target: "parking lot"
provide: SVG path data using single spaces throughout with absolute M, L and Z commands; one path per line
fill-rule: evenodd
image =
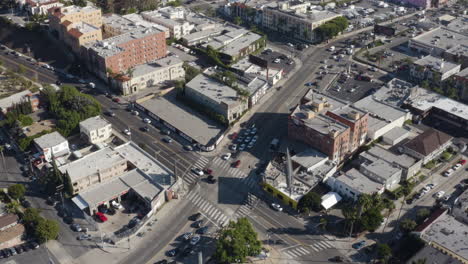
M 263 59 L 268 63 L 268 67 L 278 69 L 283 69 L 284 74 L 286 75 L 294 69 L 295 65 L 294 60 L 293 60 L 291 55 L 286 55 L 270 49 L 267 49 L 260 54 L 258 56 Z

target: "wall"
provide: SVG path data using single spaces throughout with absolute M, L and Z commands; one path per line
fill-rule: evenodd
M 116 163 L 112 165 L 106 169 L 101 170 L 97 172 L 72 182 L 74 193 L 75 194 L 85 190 L 90 187 L 101 182 L 103 182 L 115 177 L 122 175 L 128 168 L 126 159 Z

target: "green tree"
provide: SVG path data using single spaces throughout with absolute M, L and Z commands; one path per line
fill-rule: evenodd
M 378 209 L 379 208 L 371 208 L 363 214 L 359 221 L 360 224 L 363 229 L 368 230 L 373 232 L 374 231 L 380 226 L 383 221 L 383 217 L 381 213 Z
M 20 74 L 24 74 L 26 72 L 26 68 L 22 65 L 18 65 L 17 72 Z
M 298 208 L 301 212 L 305 212 L 305 209 L 310 210 L 317 212 L 321 210 L 321 198 L 317 193 L 313 192 L 309 192 L 300 199 L 297 206 Z
M 405 232 L 410 232 L 414 230 L 416 228 L 417 224 L 414 220 L 407 218 L 405 219 L 403 219 L 400 223 L 400 228 Z
M 379 257 L 385 264 L 388 260 L 392 255 L 392 250 L 389 245 L 381 243 L 378 243 L 376 249 L 378 258 Z
M 234 24 L 239 25 L 242 23 L 242 19 L 238 16 L 234 17 L 234 21 L 233 19 Z
M 74 196 L 73 195 L 74 192 L 71 179 L 67 171 L 64 176 L 64 190 L 68 197 Z
M 184 61 L 183 67 L 185 71 L 185 82 L 187 83 L 191 81 L 194 78 L 200 73 L 200 70 L 192 66 L 185 62 Z
M 8 187 L 8 193 L 10 197 L 16 200 L 20 199 L 20 198 L 24 197 L 26 190 L 25 186 L 21 184 L 15 184 Z
M 29 116 L 21 114 L 20 114 L 18 118 L 18 119 L 20 122 L 22 127 L 27 126 L 29 126 L 33 124 L 33 119 Z
M 236 221 L 238 222 L 231 221 L 227 227 L 221 231 L 217 242 L 214 257 L 218 263 L 233 263 L 244 262 L 248 256 L 255 256 L 259 254 L 262 246 L 261 241 L 258 240 L 257 235 L 247 218 L 241 218 Z
M 11 201 L 12 202 L 6 204 L 6 210 L 8 213 L 17 214 L 20 212 L 19 209 L 20 205 L 18 201 L 15 200 Z
M 42 218 L 40 215 L 40 210 L 39 210 L 35 208 L 28 208 L 23 212 L 22 219 L 23 221 L 26 226 L 32 227 L 37 225 L 42 219 Z
M 58 222 L 54 220 L 48 219 L 43 219 L 38 222 L 38 223 L 35 228 L 35 234 L 41 244 L 49 240 L 53 240 L 57 239 L 60 230 Z
M 321 228 L 325 231 L 327 230 L 328 222 L 326 218 L 322 217 L 320 220 L 320 224 Z

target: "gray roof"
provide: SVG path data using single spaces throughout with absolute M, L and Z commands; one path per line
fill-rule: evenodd
M 350 170 L 336 177 L 337 178 L 335 179 L 340 181 L 361 193 L 371 194 L 376 192 L 382 189 L 382 184 L 376 182 L 370 179 L 363 174 L 354 168 Z
M 450 24 L 447 25 L 447 28 L 454 31 L 459 32 L 463 34 L 467 34 L 468 32 L 468 16 L 464 15 L 466 16 L 460 16 L 457 18 L 451 21 Z
M 370 172 L 382 178 L 387 179 L 391 178 L 391 177 L 399 172 L 401 173 L 401 169 L 397 167 L 382 159 L 374 157 L 375 158 L 369 158 L 370 162 L 364 163 L 360 165 L 360 169 L 365 169 Z
M 468 43 L 468 36 L 453 31 L 446 28 L 441 27 L 424 33 L 420 35 L 413 38 L 412 41 L 420 42 L 426 45 L 431 46 L 445 50 L 447 50 L 455 46 L 460 44 L 464 44 Z
M 19 92 L 5 98 L 1 99 L 0 100 L 0 108 L 3 110 L 5 110 L 12 106 L 14 104 L 22 102 L 24 99 L 25 101 L 25 96 L 32 93 L 28 90 L 24 90 L 24 91 Z
M 466 77 L 464 78 L 468 77 L 468 67 L 463 70 L 455 74 L 455 76 L 464 77 Z
M 297 163 L 306 168 L 309 168 L 314 166 L 320 163 L 322 163 L 328 160 L 328 156 L 322 153 L 317 150 L 310 148 L 306 150 L 295 155 L 291 158 L 291 160 Z
M 39 146 L 40 148 L 44 149 L 53 147 L 58 145 L 68 140 L 62 136 L 59 132 L 56 131 L 48 134 L 46 134 L 38 138 L 34 139 L 35 144 Z
M 228 44 L 222 47 L 219 51 L 220 52 L 231 56 L 235 56 L 238 55 L 241 50 L 246 48 L 256 41 L 262 38 L 262 36 L 258 34 L 251 32 L 249 32 L 239 37 Z
M 388 138 L 392 140 L 395 140 L 400 139 L 400 138 L 405 136 L 406 137 L 408 136 L 410 131 L 402 127 L 395 127 L 383 135 L 383 137 Z
M 375 146 L 365 152 L 360 154 L 362 156 L 368 159 L 367 155 L 371 155 L 375 158 L 381 159 L 391 163 L 395 163 L 403 167 L 407 168 L 413 165 L 417 160 L 405 154 L 398 155 L 391 152 L 379 146 Z
M 151 181 L 147 177 L 140 169 L 134 169 L 127 172 L 123 175 L 115 178 L 107 182 L 101 183 L 84 192 L 80 193 L 79 195 L 89 206 L 95 206 L 103 202 L 105 202 L 126 191 L 132 189 L 142 197 L 147 198 L 151 201 L 153 199 L 164 189 Z
M 452 215 L 444 214 L 437 220 L 433 223 L 421 234 L 421 238 L 431 244 L 436 244 L 448 250 L 464 259 L 468 259 L 468 241 L 467 237 L 468 231 L 468 226 L 456 220 Z
M 418 260 L 425 259 L 426 263 L 443 264 L 462 264 L 462 262 L 436 249 L 429 245 L 425 245 L 424 248 L 423 248 L 419 251 L 408 261 L 405 263 L 417 263 Z
M 97 130 L 107 126 L 111 124 L 106 120 L 99 116 L 94 116 L 96 117 L 92 117 L 80 122 L 80 126 L 84 127 L 86 130 L 91 131 Z
M 113 167 L 114 165 L 125 160 L 119 153 L 110 148 L 105 148 L 100 150 L 96 151 L 85 156 L 80 159 L 76 160 L 59 167 L 59 170 L 63 173 L 69 172 L 68 173 L 72 181 L 74 182 L 103 170 Z
M 133 78 L 134 78 L 145 75 L 149 73 L 158 71 L 167 67 L 175 66 L 175 65 L 184 63 L 183 62 L 183 61 L 174 56 L 168 56 L 145 64 L 141 64 L 134 67 Z
M 453 62 L 445 61 L 444 59 L 428 55 L 414 62 L 417 65 L 423 66 L 437 71 L 441 73 L 445 73 L 454 69 L 455 68 L 460 66 L 459 64 L 451 63 Z M 468 37 L 467 40 L 468 42 Z
M 350 128 L 342 123 L 336 121 L 336 120 L 322 114 L 316 114 L 315 112 L 316 116 L 312 118 L 308 118 L 308 113 L 313 111 L 311 110 L 309 105 L 298 105 L 291 115 L 298 119 L 302 120 L 306 126 L 322 134 L 329 134 L 335 132 L 341 133 Z
M 405 110 L 395 107 L 384 102 L 378 100 L 371 95 L 364 98 L 354 103 L 354 106 L 369 112 L 371 117 L 382 121 L 386 123 L 392 122 L 408 114 Z
M 228 105 L 236 104 L 241 100 L 237 95 L 237 91 L 230 87 L 204 74 L 199 74 L 187 84 L 186 83 L 186 88 L 190 88 L 197 91 L 207 97 L 219 104 L 224 103 Z
M 196 112 L 190 108 L 176 101 L 173 93 L 172 93 L 165 96 L 157 97 L 151 99 L 140 103 L 141 106 L 165 121 L 183 133 L 187 135 L 199 143 L 204 145 L 208 144 L 222 132 L 223 128 L 219 126 L 219 124 Z

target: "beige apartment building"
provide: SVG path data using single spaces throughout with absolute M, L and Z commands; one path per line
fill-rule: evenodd
M 81 46 L 98 40 L 102 40 L 102 31 L 101 33 L 102 19 L 101 10 L 92 6 L 81 7 L 75 6 L 69 6 L 65 7 L 59 7 L 49 10 L 49 25 L 51 32 L 57 36 L 61 40 L 65 42 L 69 46 L 70 46 L 75 53 L 79 53 Z

